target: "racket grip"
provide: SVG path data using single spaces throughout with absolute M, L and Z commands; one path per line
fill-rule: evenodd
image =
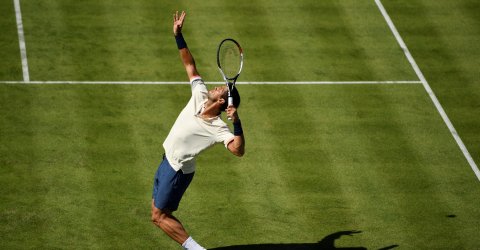
M 228 106 L 233 105 L 233 97 L 229 96 L 228 97 Z M 232 120 L 232 118 L 230 117 L 226 118 L 229 120 Z

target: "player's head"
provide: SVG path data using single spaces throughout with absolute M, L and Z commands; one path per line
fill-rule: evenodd
M 238 108 L 240 104 L 241 99 L 237 88 L 234 85 L 233 88 L 230 92 L 231 92 L 231 96 L 233 97 L 233 106 L 236 108 Z M 223 97 L 225 101 L 225 103 L 220 107 L 221 111 L 225 111 L 227 109 L 228 105 L 228 92 L 227 90 L 225 94 Z

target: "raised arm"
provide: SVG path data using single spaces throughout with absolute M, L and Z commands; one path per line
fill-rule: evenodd
M 244 155 L 245 153 L 245 138 L 243 134 L 243 131 L 239 116 L 237 112 L 237 109 L 232 105 L 226 109 L 227 115 L 227 116 L 232 118 L 233 125 L 234 127 L 234 140 L 233 140 L 229 143 L 227 147 L 230 152 L 235 155 L 240 157 Z
M 195 77 L 200 76 L 196 68 L 195 62 L 193 57 L 189 50 L 185 41 L 182 34 L 182 29 L 186 14 L 183 10 L 180 16 L 177 10 L 173 16 L 174 22 L 173 27 L 173 31 L 179 51 L 182 62 L 186 70 L 188 76 L 190 80 Z

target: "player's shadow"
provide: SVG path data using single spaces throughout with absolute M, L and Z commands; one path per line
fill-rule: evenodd
M 365 250 L 368 248 L 359 246 L 355 247 L 335 247 L 335 240 L 339 239 L 340 237 L 345 235 L 352 236 L 355 234 L 361 233 L 361 231 L 341 231 L 328 235 L 321 240 L 317 243 L 302 243 L 280 244 L 265 244 L 243 245 L 229 246 L 210 249 L 213 250 L 337 250 Z M 399 245 L 392 245 L 378 249 L 382 250 L 393 249 Z

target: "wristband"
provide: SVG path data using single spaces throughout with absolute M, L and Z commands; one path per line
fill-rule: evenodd
M 182 33 L 178 33 L 175 37 L 175 41 L 176 39 L 177 46 L 179 50 L 185 48 L 187 48 L 187 45 L 183 37 Z
M 235 136 L 239 136 L 243 135 L 242 125 L 241 124 L 240 120 L 237 121 L 239 122 L 233 123 L 234 130 L 234 134 Z

